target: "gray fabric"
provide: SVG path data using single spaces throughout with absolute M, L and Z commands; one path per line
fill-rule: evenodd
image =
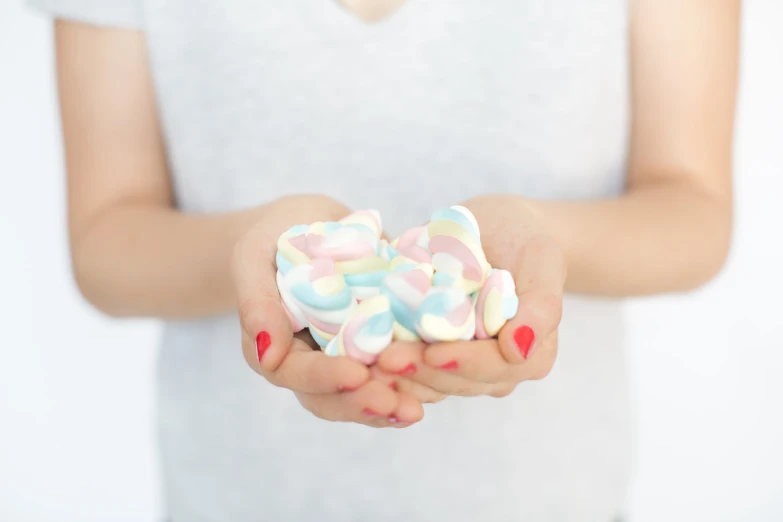
M 328 193 L 355 208 L 375 207 L 383 213 L 390 235 L 428 218 L 430 211 L 480 193 L 511 192 L 539 198 L 594 198 L 616 194 L 623 186 L 628 118 L 626 6 L 622 0 L 487 0 L 480 2 L 412 0 L 390 19 L 376 26 L 365 26 L 331 0 L 145 0 L 138 8 L 147 40 L 178 203 L 185 212 L 210 212 L 240 209 L 300 191 Z M 324 423 L 302 410 L 290 392 L 270 386 L 246 367 L 239 352 L 239 330 L 235 316 L 167 324 L 160 357 L 160 429 L 168 511 L 175 522 L 338 521 L 607 521 L 616 515 L 623 502 L 629 474 L 630 443 L 620 303 L 568 296 L 565 304 L 559 361 L 544 381 L 524 384 L 509 398 L 452 399 L 426 408 L 426 420 L 409 430 L 375 430 L 354 425 Z M 104 17 L 117 21 L 135 11 L 131 3 L 35 0 L 37 4 L 89 20 Z

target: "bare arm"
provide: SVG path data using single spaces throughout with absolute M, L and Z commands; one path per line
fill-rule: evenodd
M 73 267 L 77 283 L 84 296 L 104 312 L 121 316 L 191 317 L 236 310 L 236 297 L 230 264 L 235 244 L 254 224 L 268 219 L 270 236 L 288 227 L 279 217 L 279 205 L 268 205 L 237 213 L 205 215 L 184 214 L 175 209 L 142 32 L 99 28 L 62 21 L 56 23 L 57 66 L 68 179 L 68 215 Z M 322 211 L 340 211 L 334 205 L 325 210 L 322 198 L 312 197 L 312 204 L 302 206 L 300 216 L 290 211 L 291 218 L 308 222 L 326 218 Z
M 580 202 L 526 201 L 515 196 L 483 197 L 468 203 L 484 227 L 498 230 L 497 237 L 524 236 L 530 232 L 516 225 L 533 216 L 558 240 L 564 250 L 568 267 L 567 291 L 613 296 L 646 294 L 691 289 L 707 281 L 721 269 L 730 246 L 732 202 L 731 191 L 732 141 L 739 39 L 739 0 L 632 0 L 631 33 L 633 123 L 626 194 L 616 199 Z M 515 222 L 506 218 L 516 213 L 521 219 Z

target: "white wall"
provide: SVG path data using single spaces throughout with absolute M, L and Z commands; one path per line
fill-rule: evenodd
M 99 317 L 80 300 L 69 277 L 66 247 L 60 143 L 51 65 L 51 37 L 46 23 L 25 12 L 17 0 L 0 4 L 0 333 L 0 520 L 12 522 L 155 521 L 161 511 L 154 455 L 155 438 L 151 422 L 155 324 L 141 321 L 118 322 Z M 713 285 L 691 296 L 642 300 L 629 306 L 632 337 L 631 356 L 638 407 L 638 477 L 630 503 L 635 522 L 750 521 L 783 521 L 783 351 L 783 275 L 783 202 L 783 32 L 783 5 L 775 0 L 750 0 L 746 1 L 744 58 L 737 147 L 737 228 L 733 255 L 724 274 Z
M 0 245 L 0 522 L 83 522 L 116 521 L 151 522 L 158 519 L 159 503 L 154 455 L 155 439 L 151 422 L 154 325 L 143 322 L 113 322 L 100 317 L 81 301 L 70 278 L 65 235 L 64 190 L 52 68 L 51 37 L 48 23 L 25 12 L 18 0 L 0 0 Z

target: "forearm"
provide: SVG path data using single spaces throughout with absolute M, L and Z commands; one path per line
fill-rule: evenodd
M 98 215 L 71 243 L 74 274 L 80 290 L 89 301 L 104 312 L 118 316 L 152 316 L 168 318 L 186 318 L 227 312 L 236 306 L 230 271 L 232 249 L 238 238 L 258 220 L 260 209 L 225 214 L 195 215 L 181 213 L 172 208 L 140 203 L 115 206 Z
M 533 201 L 514 196 L 501 196 L 495 202 L 473 203 L 471 207 L 480 223 L 507 229 L 493 233 L 493 237 L 510 237 L 528 234 L 526 230 L 509 221 L 507 216 L 519 215 L 519 208 L 524 206 L 562 246 L 567 260 L 568 272 L 566 290 L 570 292 L 607 296 L 626 296 L 681 291 L 694 288 L 706 282 L 720 270 L 728 252 L 731 230 L 731 202 L 680 186 L 649 186 L 632 190 L 618 198 L 580 202 L 552 201 Z

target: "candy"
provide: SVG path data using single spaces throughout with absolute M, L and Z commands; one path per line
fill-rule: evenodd
M 470 294 L 481 288 L 491 268 L 481 247 L 478 225 L 473 216 L 468 210 L 460 206 L 454 206 L 434 213 L 427 228 L 429 238 L 428 247 L 433 254 L 431 262 L 436 273 L 433 279 L 433 285 L 460 288 Z
M 394 318 L 390 309 L 390 302 L 385 296 L 379 295 L 364 300 L 355 308 L 352 314 L 340 329 L 336 337 L 330 341 L 324 350 L 325 354 L 331 356 L 345 355 L 353 359 L 368 365 L 374 364 L 380 354 L 392 341 Z
M 415 328 L 422 340 L 429 343 L 445 341 L 471 340 L 475 333 L 476 323 L 472 300 L 466 293 L 458 288 L 446 287 L 432 287 L 416 310 Z
M 394 340 L 436 342 L 492 338 L 515 313 L 518 305 L 513 278 L 506 270 L 494 270 L 487 261 L 481 246 L 479 224 L 467 208 L 455 206 L 434 212 L 429 224 L 409 229 L 390 243 L 382 238 L 382 222 L 377 210 L 360 210 L 336 222 L 320 222 L 292 227 L 279 237 L 276 261 L 278 270 L 277 281 L 282 303 L 295 332 L 307 328 L 327 355 L 349 357 L 368 365 L 374 364 L 380 353 Z
M 399 267 L 384 279 L 381 289 L 381 293 L 388 298 L 394 318 L 394 337 L 399 340 L 408 341 L 416 341 L 420 339 L 416 331 L 415 323 L 417 310 L 431 288 L 431 280 L 433 273 L 431 265 L 425 264 L 416 265 L 406 264 Z
M 387 272 L 388 263 L 379 256 L 381 225 L 380 217 L 376 211 L 359 211 L 348 216 L 339 222 L 317 222 L 310 225 L 299 225 L 291 228 L 279 238 L 276 259 L 278 270 L 285 275 L 292 267 L 309 262 L 315 259 L 329 259 L 337 263 L 337 270 L 345 276 L 345 281 L 350 287 L 355 298 L 359 300 L 378 294 L 381 281 Z
M 357 303 L 345 281 L 344 276 L 337 271 L 334 261 L 328 259 L 315 259 L 311 263 L 295 266 L 282 278 L 283 284 L 279 287 L 283 303 L 289 315 L 297 321 L 291 323 L 295 330 L 299 326 L 307 325 L 315 341 L 323 348 L 338 333 L 341 326 L 353 311 Z
M 277 247 L 276 262 L 278 271 L 285 275 L 292 267 L 310 262 L 311 258 L 307 252 L 294 245 L 303 245 L 299 238 L 303 238 L 307 233 L 309 229 L 309 225 L 296 225 L 282 234 L 278 240 Z
M 519 301 L 515 291 L 515 286 L 512 276 L 508 271 L 493 269 L 484 285 L 476 297 L 475 303 L 476 325 L 476 339 L 488 339 L 496 336 L 507 321 L 515 316 L 518 308 Z

